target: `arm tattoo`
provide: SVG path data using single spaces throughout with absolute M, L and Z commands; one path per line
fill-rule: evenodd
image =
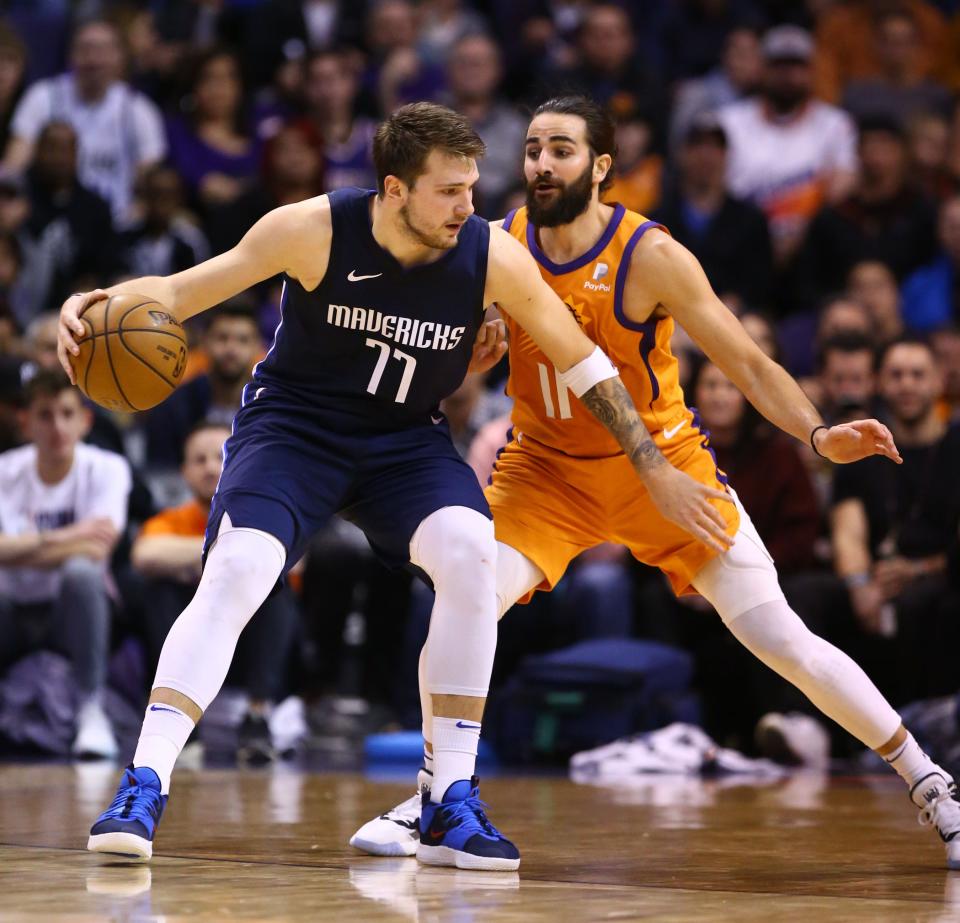
M 600 382 L 582 395 L 581 400 L 587 408 L 615 437 L 638 472 L 649 471 L 668 462 L 657 447 L 638 414 L 631 398 L 620 378 L 616 377 Z

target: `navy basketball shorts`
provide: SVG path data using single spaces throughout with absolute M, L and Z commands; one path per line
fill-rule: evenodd
M 337 513 L 363 530 L 377 556 L 390 567 L 402 567 L 409 562 L 409 542 L 421 522 L 433 512 L 448 506 L 464 506 L 492 518 L 482 490 L 472 469 L 462 460 L 452 444 L 447 423 L 418 425 L 389 432 L 345 434 L 319 425 L 312 415 L 279 410 L 260 401 L 240 410 L 231 436 L 226 443 L 224 466 L 211 506 L 203 554 L 217 535 L 225 512 L 234 527 L 262 530 L 280 540 L 287 551 L 284 574 L 303 556 L 312 537 Z

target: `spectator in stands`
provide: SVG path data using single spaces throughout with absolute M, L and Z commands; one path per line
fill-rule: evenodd
M 4 667 L 36 648 L 52 647 L 69 657 L 80 699 L 73 753 L 108 758 L 117 756 L 117 744 L 102 703 L 110 641 L 110 611 L 106 568 L 112 551 L 126 524 L 127 501 L 131 480 L 129 466 L 124 458 L 81 443 L 92 421 L 80 395 L 62 372 L 39 372 L 27 385 L 25 400 L 27 445 L 0 454 L 0 662 Z
M 367 97 L 367 106 L 373 106 L 371 114 L 386 115 L 405 103 L 421 100 L 438 100 L 444 88 L 444 70 L 441 64 L 428 62 L 417 50 L 417 19 L 416 9 L 410 0 L 379 0 L 369 7 L 366 25 L 366 43 L 371 55 L 363 79 L 363 89 Z
M 456 391 L 441 402 L 440 408 L 447 418 L 454 444 L 461 456 L 467 458 L 472 443 L 479 432 L 487 423 L 503 416 L 510 408 L 510 400 L 504 395 L 495 393 L 485 387 L 483 375 L 469 374 Z
M 716 455 L 718 467 L 726 474 L 745 506 L 749 508 L 752 520 L 782 574 L 788 575 L 814 566 L 813 546 L 818 532 L 820 516 L 813 487 L 794 442 L 766 424 L 735 387 L 713 363 L 704 360 L 695 374 L 691 389 L 693 401 L 699 412 L 703 428 L 710 432 L 710 445 Z
M 730 292 L 749 305 L 766 305 L 772 293 L 772 249 L 765 216 L 757 207 L 730 194 L 726 181 L 728 162 L 728 137 L 723 125 L 715 115 L 704 112 L 693 121 L 678 153 L 678 183 L 656 214 L 674 236 L 697 256 L 713 286 L 722 298 Z
M 767 214 L 778 262 L 786 263 L 800 246 L 808 223 L 823 202 L 840 202 L 852 189 L 856 175 L 855 131 L 848 114 L 813 98 L 812 75 L 813 42 L 809 34 L 796 26 L 778 26 L 766 32 L 763 41 L 764 71 L 760 97 L 737 102 L 721 109 L 719 114 L 729 140 L 728 183 L 733 195 L 751 200 Z
M 125 269 L 132 277 L 153 276 L 164 276 L 185 270 L 208 258 L 210 254 L 208 242 L 202 232 L 183 215 L 184 199 L 184 185 L 177 171 L 163 164 L 147 168 L 139 183 L 139 198 L 142 204 L 142 217 L 135 226 L 122 234 L 120 242 Z
M 960 194 L 947 200 L 940 206 L 937 229 L 940 252 L 932 261 L 917 270 L 905 279 L 902 288 L 903 319 L 909 328 L 918 331 L 928 331 L 956 321 L 960 316 L 958 304 L 958 268 L 960 264 Z
M 25 93 L 13 116 L 10 140 L 3 159 L 3 167 L 20 171 L 31 161 L 34 147 L 45 125 L 54 120 L 67 122 L 75 129 L 79 143 L 78 174 L 79 182 L 101 196 L 110 204 L 114 221 L 121 224 L 127 219 L 135 181 L 140 170 L 161 160 L 166 152 L 166 141 L 161 117 L 156 105 L 122 81 L 124 61 L 119 33 L 111 23 L 98 20 L 84 23 L 75 31 L 70 50 L 70 72 L 36 82 Z
M 251 134 L 244 103 L 244 91 L 238 58 L 224 49 L 215 48 L 201 54 L 193 65 L 189 94 L 185 101 L 186 115 L 172 118 L 168 124 L 171 163 L 184 180 L 190 194 L 203 209 L 235 201 L 249 186 L 256 176 L 261 151 L 258 139 Z
M 946 61 L 947 24 L 942 13 L 926 0 L 904 0 L 894 5 L 887 0 L 851 0 L 845 3 L 833 5 L 821 15 L 817 28 L 816 93 L 822 99 L 838 101 L 851 80 L 879 76 L 881 71 L 875 25 L 878 17 L 893 7 L 903 8 L 912 16 L 919 33 L 919 48 L 911 56 L 914 79 L 921 80 L 935 75 Z
M 670 139 L 670 150 L 675 152 L 687 136 L 691 124 L 696 117 L 706 112 L 715 112 L 724 106 L 752 95 L 760 84 L 763 66 L 759 35 L 754 29 L 747 27 L 737 27 L 727 34 L 720 66 L 701 77 L 682 82 L 677 88 L 671 114 Z
M 853 265 L 847 277 L 846 294 L 853 300 L 867 309 L 874 333 L 873 339 L 878 344 L 884 344 L 892 341 L 904 333 L 904 324 L 901 309 L 900 293 L 896 277 L 888 264 L 878 260 L 864 260 Z
M 908 154 L 905 136 L 897 124 L 882 116 L 861 123 L 859 138 L 860 173 L 855 189 L 840 201 L 822 208 L 811 222 L 798 265 L 799 283 L 809 285 L 808 298 L 822 297 L 825 293 L 842 289 L 852 265 L 861 260 L 878 260 L 890 266 L 898 278 L 902 278 L 929 260 L 935 249 L 935 207 L 910 181 L 908 171 Z
M 828 339 L 842 332 L 858 332 L 870 338 L 874 345 L 878 345 L 873 338 L 873 330 L 869 313 L 865 306 L 844 295 L 829 297 L 822 302 L 819 307 L 814 346 L 819 347 Z
M 131 549 L 132 566 L 149 580 L 145 600 L 145 624 L 151 675 L 155 670 L 165 637 L 196 591 L 201 572 L 201 557 L 211 500 L 222 470 L 223 447 L 231 429 L 224 424 L 200 422 L 188 435 L 183 448 L 182 476 L 193 497 L 182 506 L 164 510 L 146 522 Z M 257 763 L 274 758 L 267 721 L 271 706 L 283 692 L 285 670 L 291 654 L 297 621 L 297 606 L 287 585 L 270 596 L 257 611 L 240 641 L 238 663 L 243 666 L 244 685 L 249 695 L 248 711 L 239 729 L 240 755 Z
M 323 190 L 323 144 L 312 122 L 302 119 L 285 125 L 265 144 L 261 181 L 254 185 L 233 202 L 209 209 L 205 224 L 214 252 L 222 252 L 234 246 L 251 225 L 272 209 L 319 195 Z
M 664 158 L 653 149 L 653 128 L 647 118 L 639 114 L 632 113 L 619 119 L 616 126 L 616 156 L 612 172 L 612 185 L 602 194 L 606 202 L 617 202 L 634 211 L 644 214 L 650 214 L 659 204 L 662 193 L 664 166 Z
M 485 33 L 487 28 L 485 19 L 472 8 L 473 4 L 457 0 L 422 0 L 418 5 L 418 49 L 427 61 L 448 67 L 456 47 L 464 36 Z M 494 44 L 494 49 L 499 57 L 498 49 Z M 499 71 L 499 59 L 497 64 Z
M 878 14 L 873 24 L 878 72 L 875 76 L 852 80 L 842 94 L 842 106 L 858 120 L 873 117 L 886 118 L 905 128 L 913 117 L 926 112 L 949 114 L 952 96 L 945 87 L 929 79 L 929 74 L 924 75 L 920 60 L 923 50 L 919 26 L 915 15 L 906 7 L 894 7 Z
M 376 174 L 372 159 L 372 141 L 377 125 L 374 119 L 357 113 L 357 100 L 360 88 L 356 72 L 345 53 L 338 51 L 313 53 L 307 61 L 303 90 L 305 117 L 322 138 L 324 149 L 323 173 L 325 190 L 333 190 L 349 186 L 373 189 L 376 185 Z
M 940 418 L 949 422 L 960 423 L 960 326 L 952 324 L 935 331 L 931 334 L 931 345 L 942 369 L 944 380 L 944 388 L 940 410 Z
M 18 234 L 23 253 L 23 300 L 20 305 L 22 323 L 27 324 L 33 317 L 65 299 L 74 291 L 87 290 L 120 269 L 117 242 L 112 223 L 109 204 L 99 195 L 84 185 L 78 175 L 78 135 L 68 122 L 51 121 L 38 133 L 25 186 L 27 212 Z
M 611 2 L 600 2 L 586 8 L 578 35 L 576 65 L 548 78 L 548 85 L 540 89 L 554 93 L 557 83 L 579 89 L 609 108 L 615 118 L 635 113 L 647 119 L 654 128 L 656 140 L 661 140 L 665 130 L 664 90 L 656 73 L 647 66 L 645 57 L 636 53 L 637 37 L 628 8 Z
M 950 120 L 940 113 L 920 113 L 908 123 L 908 144 L 910 156 L 909 174 L 919 189 L 932 200 L 942 200 L 960 191 L 960 180 L 949 170 L 948 157 L 950 146 Z
M 474 192 L 474 203 L 478 213 L 490 220 L 504 215 L 504 197 L 516 183 L 520 158 L 526 131 L 526 120 L 512 107 L 498 96 L 502 75 L 501 55 L 496 43 L 485 34 L 474 32 L 461 38 L 453 44 L 446 65 L 451 107 L 467 117 L 486 145 L 487 150 Z
M 22 41 L 15 31 L 0 21 L 0 151 L 6 150 L 10 137 L 10 127 L 14 112 L 24 90 L 27 64 L 27 53 Z
M 209 370 L 182 385 L 161 404 L 150 412 L 146 424 L 148 465 L 156 470 L 174 469 L 180 466 L 182 449 L 187 435 L 196 424 L 205 420 L 230 425 L 241 403 L 243 389 L 250 380 L 254 364 L 263 349 L 256 314 L 249 301 L 240 295 L 214 309 L 203 337 L 203 346 L 209 358 Z
M 832 424 L 873 416 L 876 412 L 875 401 L 875 371 L 876 351 L 873 342 L 863 334 L 851 331 L 836 333 L 820 345 L 817 360 L 818 381 L 820 400 L 816 403 L 824 419 Z

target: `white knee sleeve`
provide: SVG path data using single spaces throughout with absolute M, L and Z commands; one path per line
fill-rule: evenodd
M 517 601 L 539 585 L 546 578 L 540 568 L 524 555 L 512 547 L 501 542 L 497 542 L 496 588 L 498 612 L 498 619 L 502 617 Z
M 767 602 L 784 601 L 773 560 L 746 511 L 734 492 L 733 494 L 740 516 L 740 524 L 733 547 L 710 560 L 696 575 L 692 582 L 695 589 L 714 606 L 724 623 L 729 627 L 732 621 L 742 614 Z
M 170 688 L 186 696 L 205 711 L 224 682 L 241 632 L 271 591 L 283 569 L 285 558 L 285 547 L 274 537 L 259 530 L 231 527 L 229 517 L 225 516 L 216 540 L 209 551 L 201 580 L 193 599 L 171 628 L 162 650 L 153 687 Z
M 847 655 L 810 631 L 784 600 L 766 603 L 744 613 L 727 625 L 735 637 L 764 663 L 800 689 L 820 710 L 871 749 L 879 748 L 892 737 L 900 725 L 900 718 L 860 667 Z
M 430 693 L 483 697 L 487 694 L 496 646 L 497 623 L 495 574 L 497 551 L 492 522 L 480 513 L 465 507 L 447 507 L 432 514 L 421 523 L 410 542 L 410 560 L 426 572 L 434 584 L 435 599 L 427 645 L 426 678 Z

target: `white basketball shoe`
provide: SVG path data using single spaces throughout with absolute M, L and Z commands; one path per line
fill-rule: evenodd
M 415 856 L 420 838 L 419 826 L 423 791 L 430 789 L 432 782 L 432 773 L 421 767 L 417 779 L 417 791 L 413 796 L 380 816 L 367 822 L 350 838 L 349 845 L 372 855 L 383 856 Z
M 939 773 L 931 773 L 915 784 L 910 792 L 911 799 L 920 809 L 918 821 L 922 825 L 934 826 L 946 846 L 948 868 L 960 871 L 960 803 L 957 799 L 958 791 L 956 783 Z

